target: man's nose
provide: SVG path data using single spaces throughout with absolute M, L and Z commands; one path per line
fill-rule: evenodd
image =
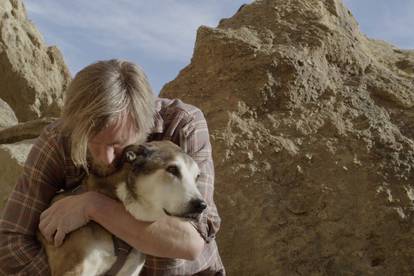
M 108 166 L 109 165 L 114 161 L 115 157 L 115 152 L 113 147 L 106 147 L 106 148 L 102 150 L 100 156 L 100 160 L 103 164 Z

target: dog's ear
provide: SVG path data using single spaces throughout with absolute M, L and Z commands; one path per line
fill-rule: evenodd
M 145 144 L 142 144 L 138 146 L 137 155 L 141 156 L 142 157 L 147 158 L 155 151 L 149 147 L 149 146 Z
M 144 145 L 133 145 L 127 146 L 124 150 L 123 154 L 123 158 L 124 162 L 133 163 L 147 158 L 154 152 L 147 145 L 143 144 Z

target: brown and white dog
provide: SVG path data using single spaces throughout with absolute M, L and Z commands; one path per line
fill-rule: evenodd
M 82 184 L 86 190 L 98 191 L 121 201 L 125 207 L 136 219 L 144 221 L 154 221 L 164 216 L 194 217 L 200 214 L 207 206 L 196 186 L 196 181 L 199 175 L 199 168 L 193 159 L 182 151 L 180 147 L 168 141 L 160 141 L 128 146 L 123 153 L 120 169 L 115 173 L 106 177 L 98 177 L 90 174 Z M 38 238 L 45 247 L 52 275 L 60 276 L 67 275 L 103 275 L 110 270 L 116 259 L 112 235 L 102 227 L 94 222 L 90 222 L 85 226 L 69 234 L 61 247 L 56 247 L 48 243 L 38 231 Z M 145 255 L 134 248 L 129 254 L 125 263 L 116 275 L 138 275 L 145 262 Z M 65 196 L 60 194 L 54 201 Z

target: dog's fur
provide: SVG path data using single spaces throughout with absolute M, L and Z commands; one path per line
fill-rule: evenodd
M 164 216 L 169 215 L 181 217 L 193 217 L 198 215 L 207 207 L 201 195 L 196 186 L 196 179 L 199 174 L 199 168 L 193 159 L 187 155 L 177 146 L 171 142 L 163 141 L 129 146 L 124 150 L 119 171 L 107 177 L 99 177 L 91 175 L 82 184 L 86 190 L 98 191 L 121 201 L 125 207 L 135 218 L 145 221 L 154 221 Z M 44 246 L 47 253 L 52 275 L 102 275 L 110 269 L 116 260 L 112 237 L 104 228 L 94 222 L 90 222 L 85 226 L 67 235 L 63 245 L 59 247 L 55 247 L 47 242 L 39 232 L 38 237 Z M 133 248 L 125 264 L 117 275 L 138 275 L 143 266 L 146 256 Z M 59 195 L 54 201 L 66 196 Z

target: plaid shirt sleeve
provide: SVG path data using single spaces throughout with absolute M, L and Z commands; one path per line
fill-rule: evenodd
M 56 135 L 51 131 L 45 129 L 41 136 L 35 142 L 24 165 L 23 173 L 19 179 L 7 202 L 0 220 L 0 275 L 49 275 L 50 273 L 46 255 L 36 238 L 36 233 L 38 226 L 40 213 L 47 207 L 50 201 L 63 182 L 64 175 L 63 171 L 63 154 L 57 142 Z
M 194 121 L 183 129 L 181 133 L 181 146 L 185 152 L 191 156 L 197 163 L 200 169 L 200 176 L 197 185 L 208 206 L 207 212 L 203 212 L 198 221 L 189 221 L 194 225 L 196 229 L 207 243 L 214 239 L 219 229 L 221 221 L 217 211 L 217 209 L 213 199 L 214 189 L 214 166 L 212 158 L 212 153 L 207 124 L 205 119 L 201 111 L 198 110 L 194 115 Z
M 217 246 L 215 240 L 215 235 L 219 229 L 221 220 L 218 214 L 216 206 L 213 199 L 214 189 L 214 167 L 212 157 L 212 153 L 207 124 L 203 114 L 199 109 L 187 105 L 186 115 L 175 115 L 177 121 L 170 124 L 176 126 L 180 137 L 171 139 L 180 145 L 184 151 L 192 157 L 197 163 L 200 169 L 200 177 L 197 183 L 200 191 L 207 203 L 208 207 L 202 214 L 198 220 L 190 222 L 200 234 L 206 242 L 204 250 L 196 260 L 192 261 L 177 259 L 160 258 L 148 255 L 142 275 L 191 275 L 201 273 L 203 275 L 224 275 L 224 269 L 219 256 Z M 185 117 L 191 118 L 186 121 Z

